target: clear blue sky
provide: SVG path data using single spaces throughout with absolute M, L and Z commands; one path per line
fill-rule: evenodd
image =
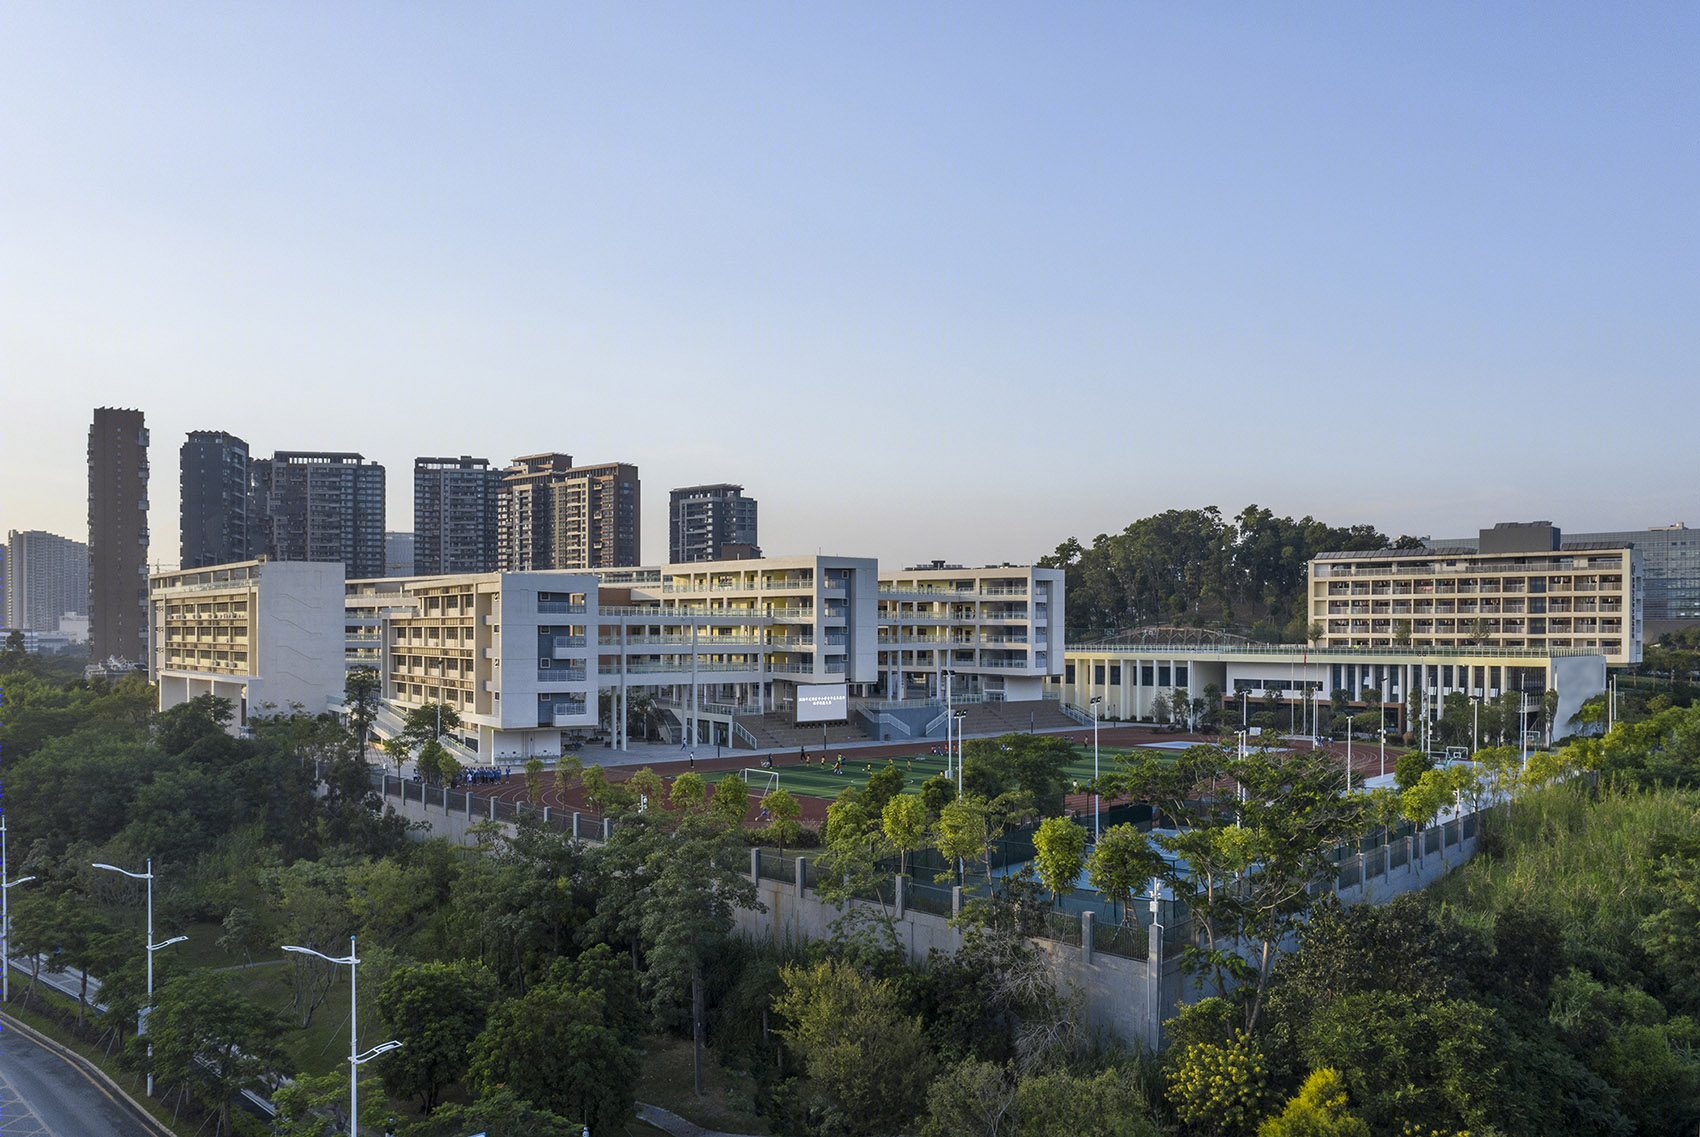
M 142 407 L 152 430 L 152 559 L 176 561 L 177 449 L 189 429 L 229 429 L 255 449 L 357 450 L 389 466 L 390 528 L 409 528 L 414 456 L 567 451 L 583 461 L 635 461 L 645 482 L 645 560 L 665 559 L 665 492 L 674 485 L 735 480 L 760 501 L 765 551 L 1021 562 L 1168 507 L 1245 505 L 1416 534 L 1459 536 L 1499 520 L 1549 519 L 1572 531 L 1699 521 L 1700 5 L 1682 4 L 1248 4 L 52 3 L 8 4 L 0 37 L 0 526 L 86 536 L 84 434 L 94 405 Z

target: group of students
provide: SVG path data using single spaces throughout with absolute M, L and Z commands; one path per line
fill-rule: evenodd
M 839 754 L 832 766 L 832 773 L 837 774 L 842 773 L 843 755 Z M 811 761 L 805 748 L 799 748 L 799 763 L 807 766 Z M 819 760 L 823 768 L 827 763 L 827 759 L 823 750 Z M 765 765 L 772 766 L 771 760 Z

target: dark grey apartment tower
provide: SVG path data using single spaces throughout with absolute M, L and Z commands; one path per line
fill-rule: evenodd
M 99 662 L 112 657 L 138 663 L 147 658 L 148 449 L 149 437 L 141 410 L 96 408 L 88 435 L 89 614 L 92 657 Z
M 414 541 L 412 562 L 414 575 L 488 572 L 497 569 L 497 506 L 505 470 L 491 467 L 487 458 L 417 457 L 414 464 Z
M 255 526 L 250 475 L 250 453 L 246 441 L 222 431 L 192 431 L 180 450 L 180 567 L 187 569 L 254 559 Z
M 365 461 L 359 453 L 295 452 L 278 451 L 269 459 L 255 459 L 252 464 L 256 501 L 261 507 L 265 554 L 273 559 L 287 561 L 342 562 L 348 580 L 385 576 L 385 470 L 382 465 Z
M 742 496 L 742 485 L 714 484 L 673 489 L 670 494 L 669 527 L 670 563 L 760 558 L 761 554 L 757 541 L 757 501 Z

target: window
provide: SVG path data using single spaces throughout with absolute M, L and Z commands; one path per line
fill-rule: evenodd
M 1105 669 L 1103 664 L 1094 665 L 1093 685 L 1103 685 L 1105 678 Z
M 1109 671 L 1109 681 L 1111 685 L 1120 685 L 1121 681 L 1121 666 L 1118 664 L 1111 664 Z

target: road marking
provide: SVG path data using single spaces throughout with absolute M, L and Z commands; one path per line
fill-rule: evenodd
M 10 1137 L 58 1137 L 55 1133 L 30 1109 L 4 1074 L 0 1074 L 0 1132 Z

